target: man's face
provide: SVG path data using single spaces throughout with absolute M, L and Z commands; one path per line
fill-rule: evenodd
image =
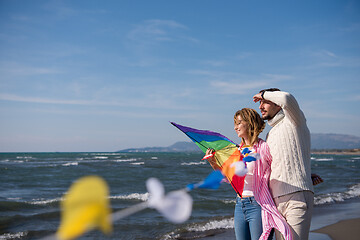
M 260 101 L 260 105 L 259 108 L 261 111 L 262 116 L 263 120 L 269 120 L 271 119 L 280 111 L 281 107 L 270 101 L 264 100 L 264 99 Z

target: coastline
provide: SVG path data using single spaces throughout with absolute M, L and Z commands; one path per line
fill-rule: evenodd
M 311 150 L 311 154 L 319 154 L 340 155 L 360 155 L 360 149 L 338 149 L 340 150 L 335 149 L 333 150 Z
M 337 203 L 326 204 L 314 207 L 313 216 L 310 229 L 309 240 L 340 240 L 345 239 L 350 240 L 354 240 L 358 239 L 360 232 L 359 224 L 360 222 L 360 199 L 356 198 Z M 208 235 L 197 239 L 204 240 L 235 240 L 234 228 L 221 231 L 213 232 L 209 232 L 206 234 Z

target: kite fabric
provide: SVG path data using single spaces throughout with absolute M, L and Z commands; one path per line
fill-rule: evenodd
M 65 240 L 78 238 L 80 236 L 93 228 L 98 228 L 108 235 L 112 230 L 112 224 L 109 217 L 108 217 L 111 211 L 110 206 L 108 185 L 102 177 L 94 176 L 87 176 L 79 179 L 79 180 L 72 184 L 61 203 L 61 223 L 57 232 L 57 239 Z
M 243 156 L 239 149 L 240 147 L 232 141 L 219 133 L 206 130 L 200 130 L 180 125 L 173 122 L 169 122 L 183 132 L 205 153 L 209 148 L 215 151 L 214 155 L 213 155 L 216 161 L 216 165 L 222 172 L 231 184 L 233 188 L 240 197 L 243 191 L 244 183 L 245 176 L 239 176 L 235 174 L 236 169 L 233 164 L 243 160 Z M 215 166 L 212 167 L 217 170 Z

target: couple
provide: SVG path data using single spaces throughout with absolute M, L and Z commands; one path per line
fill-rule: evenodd
M 313 189 L 313 182 L 316 183 L 316 179 L 312 180 L 310 161 L 310 133 L 306 124 L 306 119 L 295 98 L 290 94 L 275 88 L 262 90 L 253 97 L 254 102 L 260 102 L 261 117 L 254 109 L 244 108 L 236 112 L 234 118 L 234 129 L 242 141 L 240 148 L 249 148 L 260 154 L 261 159 L 247 164 L 248 172 L 245 178 L 245 183 L 242 196 L 237 196 L 234 217 L 235 234 L 237 240 L 272 239 L 274 227 L 276 239 L 297 240 L 304 240 L 308 239 L 311 220 L 314 196 Z M 272 128 L 267 136 L 266 142 L 257 137 L 265 127 L 265 119 Z M 207 154 L 211 154 L 214 150 L 208 149 Z M 323 181 L 315 174 L 314 178 L 318 177 L 317 181 Z M 208 159 L 211 165 L 214 159 Z

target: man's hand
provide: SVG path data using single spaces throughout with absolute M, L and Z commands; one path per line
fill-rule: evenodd
M 253 96 L 253 100 L 255 103 L 263 99 L 261 95 L 261 93 L 259 93 Z
M 323 179 L 319 176 L 316 174 L 311 174 L 311 178 L 314 186 L 323 182 Z

